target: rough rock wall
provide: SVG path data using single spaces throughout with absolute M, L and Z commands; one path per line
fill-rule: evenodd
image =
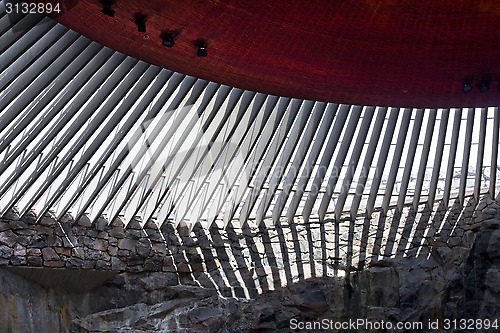
M 26 280 L 13 273 L 0 268 L 0 332 L 17 332 L 21 333 L 34 332 L 71 332 L 71 322 L 70 307 L 67 296 L 52 289 L 46 289 L 35 283 Z
M 134 272 L 143 271 L 176 271 L 169 251 L 158 227 L 152 221 L 142 226 L 136 219 L 126 226 L 118 219 L 108 225 L 108 221 L 102 218 L 93 223 L 85 216 L 75 221 L 68 217 L 62 221 L 58 221 L 49 216 L 41 217 L 37 223 L 37 218 L 32 214 L 28 214 L 22 217 L 12 211 L 0 220 L 0 265 L 13 266 L 79 269 L 91 269 Z
M 413 213 L 395 214 L 370 222 L 375 228 L 366 228 L 366 219 L 345 225 L 356 231 L 349 234 L 339 233 L 343 223 L 319 226 L 296 225 L 285 228 L 266 228 L 245 230 L 240 234 L 231 229 L 225 232 L 217 228 L 207 233 L 200 229 L 194 230 L 196 236 L 170 231 L 167 247 L 172 254 L 174 268 L 185 262 L 184 271 L 125 271 L 94 291 L 83 294 L 70 294 L 55 290 L 38 289 L 29 296 L 11 286 L 26 282 L 7 272 L 1 272 L 2 280 L 0 308 L 9 310 L 2 323 L 9 323 L 11 332 L 26 332 L 15 328 L 15 318 L 29 317 L 27 321 L 35 322 L 41 307 L 52 311 L 51 321 L 73 332 L 290 332 L 291 320 L 308 322 L 325 319 L 338 322 L 353 319 L 369 319 L 373 321 L 427 322 L 436 320 L 478 318 L 500 320 L 500 204 L 485 197 L 477 206 L 472 201 L 463 209 L 456 204 L 451 209 L 421 210 Z M 36 309 L 26 310 L 26 299 L 33 304 L 37 300 Z M 334 246 L 336 238 L 338 243 L 346 239 L 345 247 Z M 16 317 L 14 312 L 23 314 Z
M 49 216 L 38 218 L 31 213 L 21 217 L 13 210 L 0 219 L 0 266 L 57 268 L 112 271 L 121 272 L 165 272 L 172 281 L 195 284 L 216 289 L 225 296 L 247 298 L 255 297 L 264 290 L 270 290 L 313 276 L 335 276 L 338 269 L 332 265 L 334 256 L 340 257 L 339 247 L 335 248 L 334 224 L 330 223 L 295 224 L 248 226 L 243 228 L 214 226 L 208 231 L 197 225 L 191 232 L 181 226 L 177 229 L 167 222 L 160 228 L 151 220 L 143 225 L 135 219 L 125 227 L 119 219 L 109 223 L 104 218 L 93 223 L 85 216 L 75 221 L 68 217 L 59 222 Z

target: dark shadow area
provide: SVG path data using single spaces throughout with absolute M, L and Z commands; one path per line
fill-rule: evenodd
M 299 235 L 297 229 L 297 225 L 296 223 L 292 223 L 291 225 L 290 223 L 290 230 L 291 240 L 293 244 L 294 254 L 295 258 L 297 279 L 300 281 L 304 279 L 304 267 L 302 259 L 302 250 L 301 248 L 304 243 L 299 239 Z
M 285 272 L 285 276 L 287 277 L 287 281 L 293 281 L 293 273 L 291 269 L 294 257 L 293 258 L 293 253 L 289 253 L 288 243 L 285 237 L 284 229 L 290 229 L 289 225 L 284 227 L 280 221 L 277 225 L 276 231 L 279 243 L 279 247 L 280 247 L 283 265 L 283 269 Z M 293 221 L 290 221 L 290 224 L 293 224 Z
M 368 217 L 364 217 L 363 221 L 363 225 L 361 235 L 360 246 L 358 262 L 358 270 L 360 270 L 366 267 L 367 253 L 369 241 L 371 221 Z M 354 223 L 354 220 L 351 222 Z
M 89 292 L 105 283 L 105 281 L 118 275 L 118 272 L 82 269 L 47 268 L 37 267 L 7 267 L 4 268 L 25 278 L 39 284 L 44 287 L 71 293 L 80 293 Z
M 230 248 L 230 253 L 234 258 L 236 266 L 233 267 L 234 271 L 241 275 L 241 278 L 244 284 L 237 288 L 235 293 L 237 297 L 247 297 L 248 292 L 248 297 L 253 298 L 258 295 L 258 291 L 253 277 L 254 273 L 254 269 L 248 266 L 247 262 L 245 259 L 246 254 L 242 251 L 245 249 L 241 244 L 241 242 L 245 236 L 240 232 L 238 234 L 230 221 L 226 229 L 228 236 Z
M 385 215 L 381 215 L 378 220 L 378 222 L 376 228 L 376 232 L 374 236 L 375 241 L 374 242 L 373 249 L 370 258 L 370 262 L 374 262 L 378 261 L 382 246 L 383 240 L 383 235 L 385 228 L 386 217 Z
M 389 227 L 390 229 L 389 234 L 386 241 L 385 248 L 383 255 L 385 257 L 391 257 L 393 253 L 394 247 L 398 245 L 396 244 L 399 228 L 399 226 L 401 221 L 401 217 L 402 213 L 397 210 L 395 210 L 393 214 L 394 215 L 390 217 L 391 223 Z

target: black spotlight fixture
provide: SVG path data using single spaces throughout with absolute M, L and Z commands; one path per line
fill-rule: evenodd
M 115 13 L 115 12 L 111 7 L 111 6 L 113 3 L 113 1 L 111 0 L 104 0 L 103 3 L 103 10 L 102 8 L 101 12 L 108 16 L 113 17 L 114 17 Z
M 162 45 L 168 47 L 173 47 L 175 44 L 174 38 L 174 34 L 171 32 L 165 32 L 161 34 L 162 41 Z
M 138 30 L 138 32 L 146 32 L 146 25 L 147 19 L 145 15 L 139 13 L 135 15 L 135 22 L 137 26 Z
M 208 53 L 206 47 L 199 47 L 197 51 L 197 56 L 200 57 L 207 57 L 208 55 Z
M 198 40 L 197 42 L 196 40 L 197 49 L 197 56 L 200 57 L 207 57 L 208 53 L 207 50 L 207 45 L 205 41 L 203 40 Z
M 486 80 L 482 80 L 480 83 L 479 88 L 481 93 L 484 93 L 488 91 L 489 89 L 489 82 Z
M 472 88 L 472 83 L 469 81 L 465 81 L 463 87 L 463 91 L 464 93 L 468 93 L 472 91 L 473 87 Z

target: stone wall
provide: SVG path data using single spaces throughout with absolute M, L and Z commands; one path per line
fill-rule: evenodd
M 197 224 L 192 232 L 183 227 L 175 228 L 167 222 L 160 229 L 152 220 L 143 225 L 137 220 L 133 220 L 126 226 L 118 219 L 110 223 L 102 218 L 93 223 L 85 216 L 75 221 L 69 216 L 59 222 L 49 215 L 38 219 L 33 213 L 20 217 L 16 212 L 12 211 L 0 218 L 0 266 L 14 267 L 95 270 L 119 272 L 160 272 L 171 273 L 169 279 L 177 283 L 194 284 L 215 289 L 224 296 L 233 297 L 253 298 L 263 291 L 270 290 L 313 276 L 333 276 L 338 274 L 338 267 L 334 267 L 334 257 L 341 247 L 335 248 L 334 225 L 330 223 L 303 223 L 276 225 L 265 224 L 258 226 L 247 225 L 242 228 L 231 226 L 223 227 L 215 224 L 208 231 Z
M 36 223 L 36 216 L 30 214 L 20 217 L 14 212 L 10 212 L 0 219 L 0 265 L 78 269 L 88 269 L 136 272 L 141 271 L 173 271 L 172 257 L 168 255 L 168 250 L 157 226 L 151 222 L 143 226 L 135 219 L 126 226 L 118 219 L 108 225 L 108 221 L 102 218 L 93 223 L 85 216 L 75 221 L 70 218 L 59 221 L 50 216 L 44 216 Z
M 152 238 L 154 228 L 118 227 L 113 223 L 97 233 L 97 226 L 87 225 L 85 236 L 76 236 L 80 223 L 71 223 L 74 239 L 73 246 L 91 250 L 101 232 L 106 231 L 108 248 L 117 247 L 116 257 L 124 263 L 119 274 L 95 290 L 79 294 L 70 293 L 55 289 L 44 289 L 23 280 L 9 272 L 1 271 L 0 308 L 9 309 L 3 319 L 0 331 L 27 332 L 16 328 L 23 322 L 35 323 L 40 312 L 46 311 L 57 329 L 46 331 L 96 332 L 290 332 L 290 320 L 310 321 L 325 319 L 336 321 L 360 318 L 389 321 L 421 321 L 471 318 L 500 319 L 500 204 L 485 196 L 478 205 L 472 199 L 463 207 L 457 203 L 447 209 L 440 202 L 431 210 L 421 206 L 417 211 L 408 210 L 354 220 L 328 221 L 321 223 L 301 223 L 299 219 L 290 224 L 252 226 L 204 229 L 198 226 L 191 232 L 165 224 Z M 3 220 L 2 235 L 23 234 L 15 231 L 14 222 L 26 220 L 8 216 Z M 14 253 L 20 246 L 5 240 L 12 238 L 2 236 L 3 251 L 12 251 L 8 264 L 15 264 Z M 134 248 L 120 249 L 119 243 L 132 231 Z M 69 230 L 61 221 L 55 224 L 66 233 L 60 237 L 69 237 Z M 139 253 L 145 238 L 149 240 L 148 251 Z M 163 252 L 162 264 L 151 265 L 155 258 L 159 261 Z M 26 305 L 36 303 L 36 309 L 27 310 Z M 66 263 L 71 259 L 70 255 L 59 259 Z M 99 258 L 87 257 L 97 265 Z M 125 255 L 142 259 L 130 261 Z M 26 288 L 31 288 L 34 292 L 22 293 Z M 114 269 L 111 263 L 103 269 Z M 48 243 L 56 251 L 56 244 Z

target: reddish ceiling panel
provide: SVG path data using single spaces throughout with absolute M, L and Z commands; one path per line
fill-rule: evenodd
M 65 10 L 54 19 L 96 41 L 126 54 L 175 71 L 237 87 L 276 95 L 355 104 L 427 107 L 458 107 L 499 105 L 500 93 L 497 88 L 500 77 L 500 30 L 497 26 L 500 18 L 500 4 L 496 1 L 407 1 L 386 0 L 344 1 L 319 0 L 313 1 L 226 1 L 222 0 L 144 1 L 115 0 L 112 6 L 116 13 L 113 18 L 100 13 L 103 6 L 98 0 L 65 1 Z M 162 46 L 160 37 L 163 31 L 174 31 L 177 35 L 173 48 Z M 139 33 L 133 19 L 138 12 L 147 16 L 147 32 Z M 200 38 L 207 42 L 208 58 L 196 57 L 196 42 Z M 474 90 L 468 94 L 463 94 L 462 85 L 465 78 L 473 79 Z M 479 93 L 478 85 L 483 78 L 490 81 L 490 91 Z

